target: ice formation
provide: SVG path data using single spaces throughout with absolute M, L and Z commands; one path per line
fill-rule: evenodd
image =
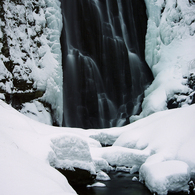
M 193 102 L 194 90 L 189 84 L 189 81 L 194 73 L 195 60 L 194 53 L 192 52 L 195 47 L 195 8 L 195 4 L 187 0 L 171 0 L 167 1 L 161 0 L 145 0 L 147 8 L 148 22 L 146 38 L 146 46 L 145 50 L 146 60 L 153 73 L 155 79 L 148 89 L 145 92 L 145 98 L 142 107 L 143 110 L 140 116 L 132 117 L 131 120 L 133 121 L 146 116 L 152 113 L 174 107 L 180 107 Z

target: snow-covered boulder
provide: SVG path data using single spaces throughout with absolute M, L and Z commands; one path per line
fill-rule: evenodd
M 52 138 L 51 141 L 52 142 L 51 147 L 54 151 L 49 153 L 49 158 L 48 158 L 50 165 L 54 167 L 67 177 L 71 185 L 85 185 L 93 182 L 96 176 L 96 170 L 93 162 L 91 156 L 90 150 L 87 141 L 80 136 L 74 134 L 70 134 L 66 133 L 65 135 L 62 135 Z
M 133 149 L 117 146 L 110 146 L 112 147 L 100 148 L 95 148 L 91 149 L 92 154 L 92 158 L 94 158 L 96 159 L 97 157 L 105 159 L 110 165 L 115 166 L 125 166 L 132 167 L 134 168 L 130 171 L 136 170 L 134 172 L 138 171 L 140 166 L 145 162 L 149 155 L 147 152 L 148 151 L 144 151 Z
M 141 166 L 140 171 L 140 180 L 145 182 L 145 184 L 151 192 L 156 193 L 160 195 L 165 195 L 169 192 L 178 192 L 183 191 L 188 193 L 189 191 L 189 187 L 188 183 L 190 179 L 190 169 L 188 165 L 185 162 L 173 160 L 169 160 L 171 161 L 166 161 L 158 163 L 152 164 L 148 163 L 150 164 L 145 163 Z
M 110 178 L 105 172 L 101 171 L 97 173 L 96 181 L 97 180 L 106 181 L 110 180 Z

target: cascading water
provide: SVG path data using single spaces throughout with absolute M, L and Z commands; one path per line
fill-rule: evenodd
M 133 1 L 123 0 L 61 0 L 64 24 L 61 40 L 63 56 L 64 88 L 64 126 L 72 127 L 91 128 L 104 128 L 116 126 L 121 126 L 127 123 L 130 115 L 139 113 L 141 104 L 143 91 L 152 79 L 152 75 L 144 60 L 144 40 L 147 18 L 141 14 L 145 13 L 145 7 L 144 0 Z M 139 21 L 139 25 L 135 24 Z

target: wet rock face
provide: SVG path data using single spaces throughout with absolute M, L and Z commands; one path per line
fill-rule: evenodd
M 9 103 L 14 107 L 17 108 L 21 107 L 21 103 L 30 101 L 33 99 L 37 98 L 36 90 L 33 86 L 34 84 L 34 80 L 31 75 L 32 70 L 26 63 L 30 56 L 30 48 L 27 48 L 28 43 L 25 39 L 28 35 L 28 27 L 27 25 L 29 21 L 26 13 L 25 16 L 25 9 L 31 9 L 26 7 L 22 1 L 10 1 L 9 3 L 5 0 L 1 1 L 0 8 L 1 33 L 2 33 L 0 38 L 1 46 L 0 54 L 1 58 L 1 71 L 0 84 L 1 82 L 0 89 L 1 93 L 5 94 L 5 101 Z M 36 24 L 31 24 L 33 29 Z M 8 15 L 7 10 L 10 10 Z M 24 41 L 26 41 L 26 46 L 25 46 Z M 34 43 L 32 41 L 32 48 Z M 20 11 L 21 8 L 24 11 Z M 15 6 L 15 9 L 12 8 Z M 24 31 L 20 33 L 20 31 Z
M 195 0 L 189 0 L 190 5 L 195 4 Z
M 61 42 L 63 54 L 64 84 L 64 126 L 88 128 L 101 128 L 124 125 L 130 115 L 138 113 L 140 110 L 141 96 L 147 84 L 153 79 L 149 69 L 146 64 L 144 59 L 145 37 L 147 21 L 145 4 L 143 0 L 136 1 L 106 0 L 91 1 L 79 0 L 66 0 L 62 2 L 62 11 L 64 15 L 64 26 L 61 38 Z
M 188 78 L 188 86 L 193 90 L 195 90 L 195 74 L 193 73 L 191 73 Z
M 172 96 L 174 97 L 169 98 L 167 102 L 167 108 L 170 109 L 177 108 L 181 107 L 186 104 L 190 105 L 195 103 L 195 73 L 191 72 L 188 76 L 184 78 L 185 82 L 185 85 L 189 87 L 190 90 L 186 93 L 177 93 Z

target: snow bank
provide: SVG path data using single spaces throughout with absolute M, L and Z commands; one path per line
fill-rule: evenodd
M 27 195 L 25 194 L 32 195 L 47 195 L 56 194 L 60 195 L 64 194 L 71 195 L 76 194 L 72 188 L 69 185 L 65 177 L 57 172 L 57 171 L 43 161 L 41 161 L 30 154 L 26 151 L 24 151 L 5 133 L 1 131 L 0 134 L 0 159 L 1 157 L 0 166 L 0 170 L 1 174 L 0 179 L 0 190 L 1 194 L 8 195 L 18 194 L 23 195 Z M 5 131 L 7 129 L 4 127 Z
M 18 112 L 2 101 L 0 101 L 0 145 L 1 143 L 0 155 L 2 159 L 0 168 L 2 173 L 0 177 L 1 183 L 0 187 L 3 192 L 10 192 L 12 183 L 16 182 L 17 185 L 13 187 L 18 193 L 23 194 L 30 190 L 35 194 L 36 189 L 40 188 L 40 193 L 49 194 L 49 190 L 55 189 L 58 193 L 64 192 L 73 193 L 66 180 L 54 169 L 51 166 L 63 169 L 75 170 L 73 168 L 80 168 L 89 171 L 92 175 L 97 173 L 98 179 L 105 180 L 110 179 L 101 170 L 108 171 L 114 169 L 109 165 L 117 165 L 116 170 L 123 171 L 128 171 L 132 173 L 139 171 L 139 179 L 145 182 L 147 186 L 152 192 L 156 192 L 160 194 L 165 194 L 169 191 L 175 191 L 186 190 L 190 176 L 195 170 L 195 159 L 193 152 L 195 149 L 195 133 L 194 129 L 195 123 L 194 119 L 195 105 L 166 111 L 158 112 L 135 122 L 122 128 L 118 128 L 101 130 L 100 134 L 95 130 L 90 130 L 90 133 L 85 130 L 73 128 L 62 128 L 49 126 L 32 120 Z M 106 137 L 117 138 L 112 146 L 106 147 L 101 147 L 100 143 L 89 137 L 96 135 L 102 135 L 102 132 Z M 31 190 L 31 181 L 35 189 Z M 18 179 L 18 175 L 21 176 L 21 183 Z M 23 182 L 27 188 L 23 188 Z M 48 191 L 44 191 L 46 186 Z
M 188 107 L 171 110 L 164 111 L 156 113 L 150 116 L 145 119 L 141 119 L 134 124 L 128 126 L 129 129 L 120 136 L 112 146 L 120 146 L 132 148 L 137 150 L 146 151 L 152 155 L 148 160 L 154 155 L 158 155 L 158 158 L 155 158 L 155 160 L 163 161 L 171 159 L 177 159 L 181 160 L 185 162 L 190 166 L 192 170 L 195 170 L 195 159 L 191 152 L 195 149 L 195 145 L 192 140 L 195 140 L 195 133 L 194 129 L 195 123 L 194 119 L 195 105 L 193 105 Z M 184 155 L 184 148 L 187 151 Z
M 148 20 L 145 54 L 147 63 L 151 69 L 154 76 L 154 81 L 145 92 L 145 97 L 142 106 L 143 111 L 140 116 L 132 117 L 131 121 L 139 119 L 158 111 L 166 110 L 168 106 L 168 102 L 174 100 L 178 107 L 191 103 L 192 99 L 189 97 L 193 90 L 189 86 L 188 81 L 191 73 L 194 73 L 194 63 L 195 57 L 193 52 L 192 52 L 195 47 L 195 24 L 194 20 L 195 16 L 195 4 L 190 4 L 189 0 L 179 0 L 177 1 L 173 0 L 169 1 L 157 0 L 145 0 L 147 8 Z
M 52 111 L 48 108 L 44 107 L 42 103 L 38 101 L 34 100 L 33 101 L 25 103 L 23 105 L 22 109 L 19 111 L 23 114 L 27 116 L 32 119 L 36 120 L 45 124 L 52 125 L 52 121 L 53 122 L 50 112 Z
M 109 146 L 113 145 L 113 144 L 116 140 L 126 129 L 126 127 L 124 126 L 122 127 L 116 127 L 109 129 L 90 129 L 86 131 L 82 132 L 85 134 L 83 135 L 89 136 L 89 137 L 94 139 L 101 143 L 101 144 L 105 146 Z
M 110 165 L 114 166 L 114 165 L 119 166 L 123 166 L 133 167 L 131 171 L 131 172 L 135 172 L 138 171 L 139 167 L 145 162 L 149 155 L 147 152 L 139 150 L 126 148 L 125 147 L 115 146 L 110 146 L 112 147 L 100 148 L 95 148 L 91 149 L 92 154 L 92 158 L 96 159 L 97 157 L 105 159 Z M 104 169 L 106 170 L 105 166 Z
M 125 166 L 130 168 L 128 172 L 133 173 L 139 170 L 140 179 L 145 181 L 147 186 L 152 192 L 156 192 L 160 194 L 165 194 L 169 191 L 177 191 L 186 190 L 190 176 L 195 170 L 195 159 L 193 152 L 195 149 L 195 133 L 194 129 L 195 123 L 194 117 L 195 109 L 195 105 L 190 105 L 192 106 L 158 112 L 124 127 L 123 128 L 123 132 L 119 131 L 121 133 L 112 146 L 104 148 L 91 148 L 92 159 L 105 159 L 109 164 L 117 166 Z M 106 163 L 102 164 L 102 170 L 104 165 L 105 165 L 104 169 L 106 170 Z M 104 133 L 108 132 L 106 129 Z M 116 132 L 114 132 L 115 136 Z
M 89 145 L 98 147 L 100 146 L 98 142 L 87 137 L 74 134 L 69 132 L 69 130 L 65 128 L 58 128 L 46 125 L 35 121 L 27 117 L 15 110 L 10 106 L 0 100 L 0 156 L 2 160 L 0 162 L 0 169 L 1 173 L 0 180 L 1 181 L 0 190 L 2 194 L 38 194 L 42 195 L 51 194 L 76 194 L 72 188 L 69 185 L 65 177 L 58 172 L 53 167 L 72 170 L 76 167 L 87 170 L 92 174 L 96 174 L 95 168 L 93 164 L 89 148 Z

